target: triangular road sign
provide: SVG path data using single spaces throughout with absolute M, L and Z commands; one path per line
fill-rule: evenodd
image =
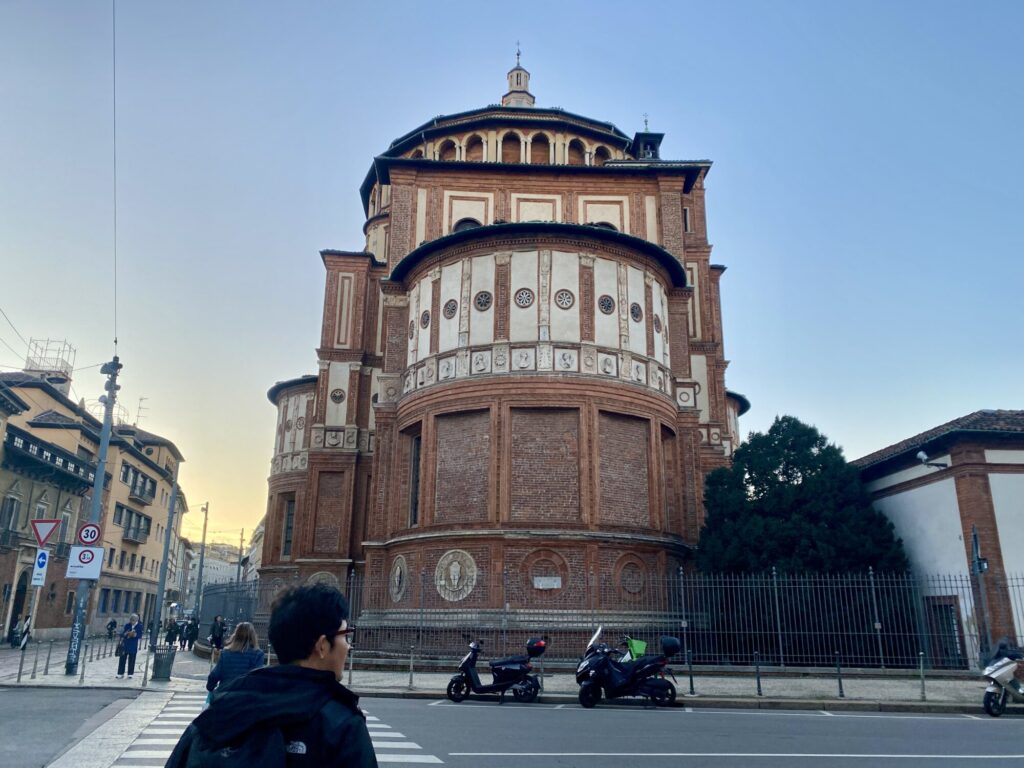
M 61 520 L 47 519 L 38 519 L 30 521 L 40 549 L 44 547 L 46 542 L 61 523 Z

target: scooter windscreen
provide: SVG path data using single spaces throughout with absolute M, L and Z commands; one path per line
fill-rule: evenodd
M 594 634 L 589 641 L 587 645 L 587 649 L 594 647 L 599 640 L 602 634 L 603 626 L 599 626 Z

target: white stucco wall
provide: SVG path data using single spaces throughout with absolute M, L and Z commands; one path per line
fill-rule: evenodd
M 876 500 L 873 505 L 893 522 L 898 537 L 902 539 L 913 570 L 922 574 L 967 574 L 969 570 L 954 482 L 951 478 Z
M 511 257 L 510 272 L 510 299 L 509 320 L 511 341 L 532 341 L 538 339 L 538 254 L 536 250 L 526 252 L 514 252 Z M 529 288 L 534 294 L 534 301 L 529 307 L 523 308 L 516 305 L 514 298 L 517 291 L 523 288 Z
M 595 343 L 600 346 L 615 348 L 619 347 L 618 311 L 617 264 L 610 259 L 596 258 L 594 262 L 594 290 L 595 302 L 603 295 L 611 296 L 616 303 L 615 311 L 607 315 L 596 308 L 594 313 L 595 331 Z
M 551 339 L 578 342 L 580 338 L 579 256 L 575 253 L 552 251 L 551 265 L 550 315 Z M 559 307 L 554 300 L 556 293 L 564 288 L 573 294 L 574 300 L 573 305 L 567 310 Z
M 490 344 L 494 338 L 494 317 L 496 310 L 493 305 L 486 311 L 479 311 L 475 305 L 475 295 L 481 291 L 487 291 L 494 295 L 495 267 L 495 259 L 493 255 L 486 255 L 473 258 L 471 262 L 471 290 L 470 301 L 471 307 L 469 340 L 471 345 Z
M 1024 451 L 1016 450 L 985 450 L 986 462 L 990 463 L 1011 464 L 1024 464 Z
M 996 473 L 988 475 L 999 534 L 1004 565 L 1007 575 L 1024 575 L 1024 474 L 1012 474 Z
M 458 346 L 459 320 L 460 315 L 459 310 L 451 319 L 444 317 L 444 306 L 450 299 L 460 303 L 461 296 L 462 269 L 462 261 L 444 266 L 441 270 L 440 297 L 440 309 L 439 316 L 436 320 L 439 324 L 438 352 L 454 349 Z
M 629 315 L 629 306 L 636 302 L 644 312 L 639 323 L 629 317 L 629 347 L 630 351 L 646 356 L 647 347 L 646 338 L 646 324 L 650 319 L 646 316 L 645 301 L 645 287 L 644 274 L 640 269 L 630 266 L 627 270 L 627 288 L 628 304 L 625 308 L 628 317 Z

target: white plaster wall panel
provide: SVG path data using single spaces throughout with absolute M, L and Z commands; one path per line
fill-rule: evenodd
M 575 253 L 553 251 L 551 263 L 550 316 L 551 340 L 579 342 L 580 338 L 579 273 L 579 256 Z M 555 299 L 560 290 L 567 290 L 572 293 L 573 303 L 569 309 L 562 309 L 557 303 Z
M 702 321 L 701 314 L 699 310 L 701 299 L 702 286 L 698 277 L 698 266 L 694 263 L 685 263 L 684 268 L 686 272 L 687 282 L 693 291 L 693 295 L 689 305 L 689 314 L 688 319 L 691 338 L 702 339 Z
M 654 358 L 668 365 L 667 347 L 664 342 L 664 332 L 667 317 L 664 291 L 660 283 L 656 282 L 652 286 L 652 306 L 654 314 L 658 316 L 661 326 L 661 333 L 658 329 L 658 325 L 654 325 L 654 317 L 646 319 L 654 326 L 653 340 L 654 346 Z
M 278 427 L 275 439 L 275 455 L 284 452 L 284 447 L 285 435 L 284 424 L 286 423 L 287 405 L 287 400 L 280 400 L 278 406 Z
M 1005 570 L 1009 574 L 1018 575 L 1024 573 L 1024 474 L 992 473 L 988 475 L 992 496 Z M 1022 630 L 1024 626 L 1019 624 L 1017 629 Z
M 485 225 L 492 223 L 494 206 L 493 193 L 465 192 L 446 190 L 443 197 L 445 214 L 443 222 L 445 234 L 449 233 L 457 222 L 464 218 L 472 218 Z
M 486 311 L 479 311 L 475 304 L 475 296 L 481 291 L 487 291 L 494 296 L 495 290 L 495 263 L 493 255 L 485 255 L 472 258 L 471 264 L 471 294 L 470 298 L 471 308 L 469 339 L 470 345 L 479 345 L 492 343 L 494 339 L 494 321 L 496 309 L 493 305 Z
M 389 184 L 381 186 L 381 207 L 386 207 L 390 205 L 390 198 L 391 188 Z
M 510 305 L 509 314 L 510 340 L 514 342 L 538 340 L 538 303 L 536 299 L 538 292 L 538 251 L 512 252 L 510 267 Z M 528 288 L 533 292 L 535 300 L 529 307 L 521 308 L 515 302 L 516 293 L 523 288 Z
M 644 272 L 631 266 L 627 268 L 628 281 L 627 290 L 629 305 L 637 303 L 643 312 L 640 322 L 634 321 L 630 315 L 629 306 L 626 307 L 627 316 L 629 316 L 629 347 L 630 351 L 646 356 L 647 352 L 646 333 L 646 324 L 651 320 L 647 316 L 645 305 L 645 291 Z
M 659 224 L 657 216 L 657 200 L 655 196 L 645 196 L 644 200 L 645 208 L 646 230 L 646 239 L 651 242 L 660 244 L 659 231 Z
M 619 348 L 618 318 L 618 302 L 617 269 L 616 263 L 608 259 L 595 258 L 594 265 L 594 294 L 595 344 L 604 347 Z M 602 295 L 609 295 L 616 303 L 615 311 L 607 315 L 602 312 L 596 304 Z
M 897 536 L 902 539 L 913 570 L 920 573 L 943 574 L 967 574 L 968 566 L 954 481 L 947 479 L 876 500 L 873 505 L 893 522 Z
M 707 363 L 706 355 L 691 355 L 691 373 L 693 380 L 698 384 L 698 391 L 696 395 L 697 406 L 700 412 L 699 419 L 700 423 L 707 423 L 709 419 L 709 407 L 708 386 Z
M 415 241 L 416 247 L 426 239 L 427 189 L 417 189 L 416 227 Z
M 352 344 L 352 315 L 354 299 L 354 276 L 350 273 L 339 273 L 337 277 L 337 300 L 335 322 L 335 334 L 334 347 L 339 348 L 349 348 Z
M 423 313 L 431 311 L 432 307 L 432 297 L 433 281 L 429 275 L 419 282 L 418 286 L 419 300 L 418 298 L 419 311 L 415 318 L 418 350 L 417 359 L 422 360 L 430 356 L 430 341 L 431 325 L 438 320 L 430 314 L 428 325 L 424 327 L 422 321 Z
M 985 450 L 985 456 L 987 463 L 1012 464 L 1024 464 L 1024 451 L 1006 450 Z
M 287 398 L 285 408 L 286 417 L 285 422 L 285 428 L 283 446 L 283 453 L 289 453 L 294 451 L 295 439 L 294 427 L 296 407 L 296 396 L 292 395 Z
M 413 331 L 410 333 L 407 328 L 402 330 L 406 335 L 408 345 L 407 358 L 407 366 L 411 366 L 417 359 L 418 335 L 415 330 L 419 327 L 419 283 L 412 285 L 409 295 L 408 320 L 407 327 L 411 324 Z
M 377 322 L 375 336 L 375 350 L 377 355 L 383 355 L 384 346 L 383 341 L 383 334 L 384 298 L 383 293 L 378 290 L 376 295 L 377 307 L 377 311 L 376 318 Z
M 325 421 L 325 426 L 340 426 L 345 424 L 348 407 L 347 401 L 349 396 L 349 363 L 337 362 L 331 362 L 328 371 L 328 380 Z M 344 393 L 344 399 L 336 403 L 330 394 L 339 389 Z
M 892 473 L 865 484 L 865 488 L 871 493 L 879 491 L 907 481 L 935 474 L 939 470 L 922 465 L 913 466 L 907 469 Z M 930 462 L 950 464 L 951 460 L 949 454 L 944 454 L 928 458 Z
M 294 417 L 293 420 L 293 450 L 301 450 L 304 443 L 306 429 L 308 425 L 304 422 L 307 409 L 307 403 L 311 396 L 303 394 L 296 397 Z
M 543 194 L 511 193 L 512 221 L 529 221 L 533 220 L 562 222 L 562 195 Z
M 628 196 L 609 196 L 588 195 L 579 197 L 579 221 L 586 224 L 603 222 L 612 223 L 620 232 L 629 233 L 630 224 L 628 204 Z
M 441 291 L 440 304 L 439 331 L 438 352 L 445 351 L 456 348 L 458 344 L 459 324 L 459 313 L 458 309 L 453 317 L 449 319 L 444 316 L 444 306 L 451 299 L 461 304 L 462 261 L 453 264 L 447 265 L 441 269 Z

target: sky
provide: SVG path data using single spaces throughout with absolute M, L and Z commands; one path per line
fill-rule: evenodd
M 644 126 L 665 133 L 662 158 L 715 162 L 706 183 L 712 262 L 724 264 L 722 303 L 729 387 L 752 400 L 740 429 L 763 432 L 778 414 L 791 414 L 817 426 L 853 459 L 977 409 L 1024 408 L 1024 330 L 1020 299 L 1024 275 L 1024 82 L 1020 41 L 1024 4 L 1016 2 L 655 2 L 381 3 L 216 1 L 120 2 L 116 4 L 116 266 L 115 271 L 114 30 L 111 1 L 0 0 L 0 310 L 0 371 L 21 368 L 26 338 L 65 338 L 77 348 L 74 395 L 89 400 L 102 393 L 97 364 L 112 356 L 115 325 L 122 370 L 120 400 L 138 426 L 172 439 L 186 456 L 180 478 L 191 507 L 182 530 L 198 537 L 201 502 L 210 501 L 210 538 L 234 542 L 262 517 L 276 419 L 265 392 L 275 381 L 314 372 L 324 285 L 320 248 L 362 249 L 360 185 L 374 157 L 395 138 L 433 117 L 499 102 L 518 41 L 538 103 L 612 122 L 630 135 Z

